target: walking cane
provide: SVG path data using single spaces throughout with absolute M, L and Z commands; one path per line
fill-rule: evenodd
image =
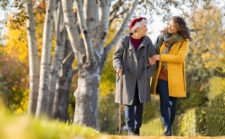
M 122 117 L 121 113 L 122 109 L 122 69 L 120 73 L 119 72 L 120 80 L 120 97 L 119 110 L 119 132 L 121 135 L 122 129 L 121 121 L 122 121 L 121 115 Z

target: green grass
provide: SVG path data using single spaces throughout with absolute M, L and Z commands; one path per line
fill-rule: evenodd
M 158 118 L 154 118 L 156 119 L 151 120 L 147 123 L 142 125 L 141 129 L 140 130 L 140 135 L 143 136 L 162 136 L 164 130 L 162 124 L 160 117 Z
M 67 123 L 62 123 L 58 121 L 52 121 L 45 119 L 47 118 L 42 118 L 39 120 L 33 118 L 33 117 L 25 115 L 18 115 L 10 113 L 4 108 L 0 107 L 0 138 L 3 139 L 15 139 L 13 138 L 22 139 L 62 139 L 67 138 L 65 139 L 84 138 L 90 138 L 99 136 L 100 134 L 99 132 L 91 128 L 81 126 Z

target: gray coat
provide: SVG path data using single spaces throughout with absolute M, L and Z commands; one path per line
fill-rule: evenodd
M 119 43 L 116 48 L 113 58 L 113 65 L 114 69 L 118 68 L 122 68 L 122 75 L 123 79 L 122 86 L 122 104 L 128 105 L 132 104 L 135 93 L 135 89 L 136 83 L 137 81 L 138 89 L 139 99 L 141 103 L 145 103 L 150 101 L 150 79 L 152 75 L 156 68 L 156 64 L 152 66 L 148 66 L 148 58 L 156 54 L 156 52 L 152 42 L 149 37 L 145 36 L 142 41 L 137 50 L 135 51 L 134 47 L 132 44 L 130 39 L 130 35 L 124 35 L 119 42 Z M 119 76 L 117 73 L 116 78 L 116 93 L 115 102 L 118 103 L 120 102 L 119 96 L 120 84 L 119 80 Z

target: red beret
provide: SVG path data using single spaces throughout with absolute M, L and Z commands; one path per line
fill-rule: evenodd
M 144 19 L 146 20 L 146 18 L 144 17 L 139 17 L 134 19 L 130 22 L 129 27 L 131 30 L 133 26 L 138 22 L 139 22 Z

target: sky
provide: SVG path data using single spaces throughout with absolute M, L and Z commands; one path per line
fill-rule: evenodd
M 153 43 L 154 43 L 157 37 L 160 33 L 161 30 L 165 27 L 166 27 L 167 23 L 166 23 L 161 20 L 162 18 L 162 16 L 157 15 L 153 15 L 153 19 L 151 20 L 154 22 L 148 24 L 148 33 L 147 35 L 151 38 Z M 11 13 L 16 10 L 15 9 L 13 10 L 14 9 L 9 9 L 9 11 L 3 11 L 0 7 L 0 37 L 1 39 L 3 36 L 3 34 L 8 30 L 4 29 L 4 24 L 2 22 L 5 17 L 5 14 Z M 216 1 L 218 2 L 217 6 L 220 6 L 218 7 L 223 8 L 223 13 L 225 13 L 225 0 L 215 0 L 216 3 Z M 174 8 L 172 8 L 171 13 L 172 11 L 171 15 L 180 15 L 182 14 L 181 11 L 178 10 Z M 2 42 L 0 38 L 0 42 L 0 43 Z M 142 15 L 140 16 L 144 16 L 146 15 Z M 225 24 L 224 27 L 225 29 Z

